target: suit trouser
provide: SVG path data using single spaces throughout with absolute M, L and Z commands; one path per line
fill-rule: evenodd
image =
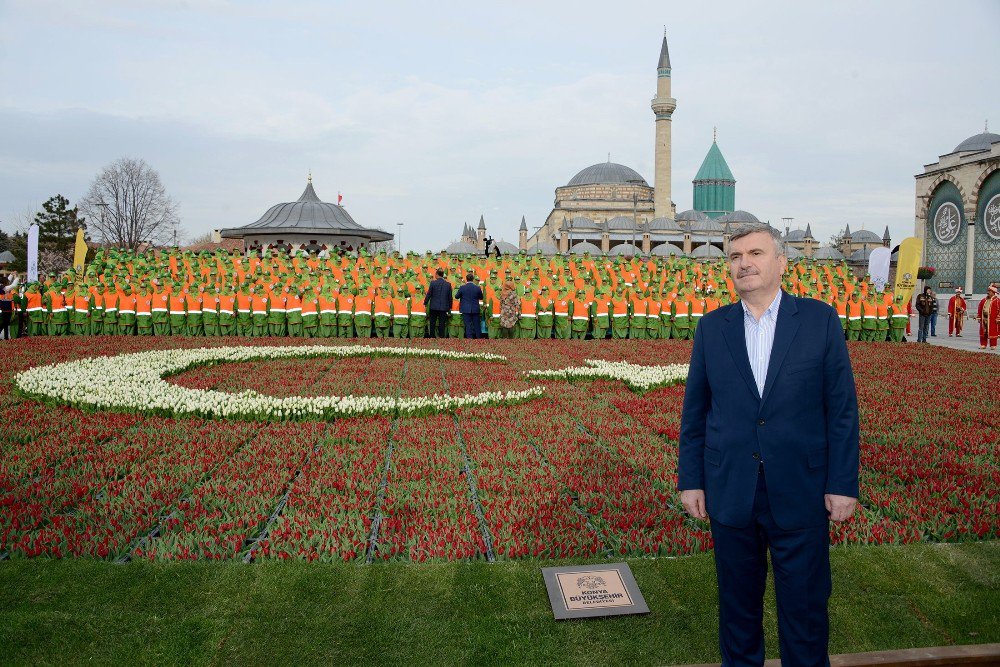
M 462 315 L 464 326 L 464 334 L 465 338 L 477 339 L 481 337 L 481 313 L 476 312 L 474 313 L 462 313 Z
M 720 648 L 725 666 L 764 665 L 763 601 L 768 563 L 766 552 L 770 551 L 777 602 L 780 655 L 783 666 L 828 665 L 828 599 L 832 589 L 829 559 L 829 529 L 827 523 L 798 530 L 784 530 L 777 525 L 771 513 L 762 467 L 759 472 L 751 522 L 744 528 L 731 527 L 712 522 L 720 605 Z
M 448 320 L 450 316 L 450 312 L 446 311 L 430 309 L 428 313 L 430 337 L 447 338 L 447 328 Z

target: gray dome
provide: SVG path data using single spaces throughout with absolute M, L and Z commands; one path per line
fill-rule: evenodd
M 576 255 L 582 255 L 589 252 L 592 255 L 601 255 L 602 253 L 601 248 L 594 244 L 589 242 L 581 242 L 572 246 L 569 253 Z
M 445 248 L 445 252 L 452 254 L 476 254 L 480 252 L 474 245 L 463 241 L 459 241 L 451 244 Z
M 784 253 L 787 259 L 793 260 L 805 257 L 804 253 L 800 250 L 792 246 L 786 245 L 784 247 Z
M 260 219 L 246 226 L 221 230 L 221 236 L 228 238 L 241 238 L 249 234 L 278 234 L 289 233 L 326 235 L 335 234 L 361 236 L 373 241 L 391 240 L 393 235 L 380 230 L 368 229 L 356 223 L 343 207 L 320 200 L 314 190 L 310 180 L 301 196 L 296 201 L 277 204 L 268 209 Z
M 609 254 L 612 256 L 622 256 L 633 257 L 641 254 L 638 248 L 630 243 L 622 243 L 611 248 Z
M 851 243 L 874 243 L 881 244 L 883 239 L 873 232 L 866 230 L 859 230 L 851 233 Z
M 685 256 L 684 255 L 683 249 L 671 243 L 663 243 L 652 248 L 651 253 L 652 255 L 666 257 L 672 254 L 679 257 Z
M 559 249 L 551 242 L 542 241 L 533 246 L 526 251 L 530 254 L 542 254 L 548 256 L 559 255 Z
M 606 225 L 608 230 L 632 230 L 633 228 L 637 229 L 633 218 L 625 216 L 618 216 L 607 221 Z
M 799 229 L 792 230 L 783 238 L 787 242 L 800 242 L 805 240 L 806 236 L 806 231 Z
M 725 255 L 722 250 L 710 244 L 704 244 L 694 249 L 690 255 L 693 258 L 711 258 L 724 257 Z
M 676 215 L 676 222 L 690 222 L 708 219 L 707 215 L 701 212 L 694 210 L 688 210 Z
M 576 186 L 592 184 L 618 184 L 635 183 L 649 187 L 647 183 L 642 176 L 632 169 L 624 165 L 608 162 L 591 165 L 580 171 L 569 181 L 568 186 Z
M 738 224 L 760 224 L 760 220 L 752 214 L 743 210 L 737 210 L 717 218 L 717 222 L 722 223 L 728 222 Z
M 724 226 L 713 220 L 706 218 L 707 219 L 691 222 L 691 232 L 720 232 L 724 231 Z
M 501 240 L 493 243 L 491 247 L 491 251 L 495 248 L 499 248 L 502 254 L 516 255 L 520 253 L 519 247 L 511 243 Z
M 588 217 L 584 216 L 579 216 L 573 218 L 570 222 L 570 227 L 577 229 L 597 229 L 598 225 L 595 221 Z
M 863 262 L 868 260 L 873 249 L 874 248 L 860 248 L 851 254 L 849 261 L 854 262 Z
M 661 217 L 659 218 L 655 218 L 649 222 L 647 226 L 650 231 L 681 231 L 681 227 L 675 220 L 670 218 Z
M 992 144 L 1000 141 L 1000 135 L 994 133 L 984 132 L 967 138 L 963 141 L 955 148 L 953 152 L 961 152 L 990 150 Z
M 843 254 L 835 248 L 828 246 L 824 246 L 819 248 L 814 252 L 813 259 L 820 260 L 840 260 L 844 259 Z

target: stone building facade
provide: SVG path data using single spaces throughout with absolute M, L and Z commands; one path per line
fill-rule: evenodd
M 926 283 L 941 291 L 962 285 L 967 294 L 983 294 L 991 281 L 1000 281 L 1000 135 L 985 131 L 963 141 L 951 152 L 940 156 L 937 162 L 925 165 L 923 174 L 916 174 L 915 221 L 915 236 L 924 240 L 922 265 L 936 268 L 934 278 Z

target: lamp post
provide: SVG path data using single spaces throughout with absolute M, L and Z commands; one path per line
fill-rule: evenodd
M 404 223 L 398 221 L 397 226 L 398 230 L 397 237 L 397 249 L 401 256 L 403 253 L 401 239 L 401 230 Z
M 633 214 L 632 237 L 632 242 L 633 250 L 636 251 L 636 240 L 637 218 L 637 204 L 638 196 L 637 192 L 633 192 L 632 196 Z

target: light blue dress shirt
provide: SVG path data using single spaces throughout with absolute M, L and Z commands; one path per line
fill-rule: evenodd
M 779 288 L 777 295 L 762 315 L 759 321 L 752 314 L 745 301 L 741 301 L 744 312 L 744 324 L 746 345 L 750 364 L 757 387 L 759 396 L 762 396 L 775 335 L 776 323 L 782 292 Z

